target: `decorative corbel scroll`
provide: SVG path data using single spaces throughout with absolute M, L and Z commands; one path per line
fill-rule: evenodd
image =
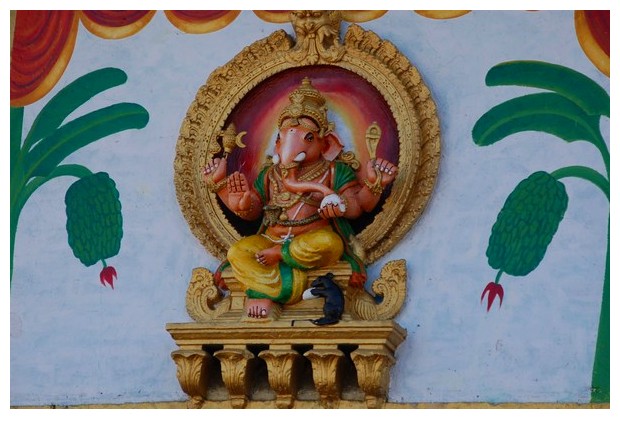
M 186 308 L 190 317 L 197 322 L 204 322 L 212 320 L 229 311 L 231 306 L 231 298 L 223 298 L 214 281 L 213 275 L 207 268 L 195 268 L 192 273 L 192 277 L 186 295 Z
M 369 294 L 362 290 L 354 289 L 350 290 L 349 310 L 354 318 L 362 320 L 389 320 L 395 317 L 400 310 L 404 302 L 406 295 L 406 284 L 407 276 L 405 260 L 391 260 L 382 268 L 380 277 L 373 282 L 372 291 L 383 299 L 378 304 Z

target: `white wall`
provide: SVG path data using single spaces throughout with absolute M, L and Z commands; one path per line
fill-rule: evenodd
M 488 88 L 483 82 L 488 69 L 501 61 L 521 59 L 542 60 L 567 66 L 588 75 L 609 91 L 609 80 L 589 62 L 576 40 L 572 12 L 473 12 L 458 19 L 437 21 L 406 12 L 391 12 L 362 26 L 393 42 L 418 68 L 437 102 L 442 132 L 442 153 L 439 178 L 429 206 L 417 224 L 394 250 L 369 269 L 372 280 L 387 260 L 407 258 L 410 285 L 407 301 L 397 320 L 409 333 L 399 348 L 390 386 L 391 402 L 444 402 L 449 401 L 588 402 L 605 266 L 608 202 L 590 183 L 565 179 L 570 205 L 541 265 L 527 277 L 502 277 L 506 293 L 503 306 L 487 312 L 479 300 L 483 287 L 497 274 L 488 266 L 485 253 L 490 231 L 499 210 L 516 184 L 533 172 L 580 164 L 605 171 L 593 146 L 579 141 L 571 144 L 541 133 L 522 133 L 485 149 L 475 146 L 470 135 L 473 124 L 491 106 L 528 91 L 522 88 Z M 180 124 L 197 91 L 216 67 L 224 64 L 247 45 L 282 27 L 291 34 L 290 25 L 268 24 L 246 10 L 231 25 L 217 32 L 203 35 L 186 35 L 174 28 L 160 11 L 140 33 L 123 40 L 102 40 L 81 28 L 70 64 L 51 95 L 25 108 L 26 129 L 49 97 L 76 78 L 100 67 L 118 67 L 129 75 L 128 83 L 92 99 L 87 109 L 122 101 L 140 103 L 151 115 L 146 129 L 119 133 L 82 149 L 66 161 L 82 164 L 94 171 L 107 171 L 117 184 L 123 206 L 124 234 L 120 254 L 109 261 L 120 274 L 113 291 L 99 285 L 99 267 L 84 267 L 73 255 L 66 241 L 64 195 L 73 179 L 56 179 L 38 190 L 22 212 L 16 240 L 14 271 L 11 290 L 10 405 L 109 403 L 184 400 L 170 354 L 176 347 L 165 329 L 165 323 L 191 321 L 185 311 L 185 293 L 193 267 L 216 268 L 218 261 L 203 249 L 191 233 L 177 203 L 173 181 L 173 161 Z M 602 124 L 609 143 L 609 121 Z

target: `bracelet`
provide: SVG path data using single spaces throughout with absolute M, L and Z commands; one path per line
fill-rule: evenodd
M 377 172 L 377 178 L 375 182 L 376 183 L 372 183 L 366 178 L 363 179 L 364 183 L 372 193 L 374 195 L 380 195 L 383 191 L 383 186 L 381 185 L 381 181 L 382 177 L 380 172 Z
M 216 184 L 210 176 L 206 180 L 206 186 L 209 191 L 216 193 L 223 189 L 227 185 L 228 179 L 226 178 L 222 180 L 217 183 Z

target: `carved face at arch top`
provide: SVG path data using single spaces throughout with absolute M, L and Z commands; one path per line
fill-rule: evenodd
M 432 193 L 439 165 L 440 143 L 439 124 L 434 103 L 427 88 L 415 68 L 392 44 L 354 24 L 349 26 L 342 45 L 339 41 L 337 27 L 325 22 L 321 28 L 323 49 L 310 42 L 319 34 L 303 33 L 305 16 L 294 25 L 298 38 L 295 43 L 282 29 L 247 47 L 227 64 L 214 72 L 199 91 L 185 118 L 177 144 L 177 155 L 175 159 L 175 184 L 181 209 L 193 233 L 210 252 L 220 259 L 224 259 L 228 248 L 242 236 L 239 229 L 233 225 L 212 193 L 207 190 L 201 175 L 202 168 L 217 150 L 218 135 L 232 123 L 239 132 L 246 132 L 243 141 L 246 147 L 232 152 L 227 159 L 228 171 L 240 171 L 252 182 L 267 158 L 274 156 L 280 115 L 291 102 L 288 97 L 306 76 L 326 100 L 328 122 L 334 122 L 334 135 L 343 147 L 343 153 L 352 152 L 363 166 L 370 158 L 366 144 L 366 132 L 375 121 L 382 134 L 375 155 L 397 165 L 400 172 L 374 213 L 353 227 L 356 237 L 366 253 L 366 263 L 372 263 L 395 245 L 411 227 L 422 212 Z M 330 147 L 337 147 L 329 136 L 325 143 Z M 332 156 L 323 146 L 320 154 Z M 315 156 L 315 152 L 307 151 L 306 156 Z M 280 157 L 289 157 L 281 151 Z

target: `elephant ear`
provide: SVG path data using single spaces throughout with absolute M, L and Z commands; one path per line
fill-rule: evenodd
M 325 137 L 326 146 L 323 151 L 323 157 L 329 161 L 333 161 L 340 153 L 344 147 L 340 142 L 340 140 L 336 134 L 330 131 Z

